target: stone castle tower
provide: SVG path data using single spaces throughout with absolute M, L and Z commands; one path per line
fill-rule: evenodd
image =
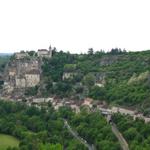
M 50 44 L 48 51 L 47 49 L 38 49 L 38 56 L 41 57 L 51 58 L 52 56 L 52 48 Z
M 49 55 L 51 59 L 52 56 L 52 48 L 50 44 L 49 49 Z

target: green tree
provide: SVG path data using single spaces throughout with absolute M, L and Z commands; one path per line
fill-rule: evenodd
M 89 87 L 92 87 L 95 83 L 95 76 L 92 74 L 88 74 L 84 76 L 83 80 L 83 84 L 84 84 Z
M 89 97 L 90 97 L 96 100 L 105 100 L 106 96 L 106 92 L 105 88 L 96 86 L 93 86 L 90 91 L 89 93 Z

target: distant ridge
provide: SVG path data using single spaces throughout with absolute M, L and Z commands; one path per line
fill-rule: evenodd
M 13 55 L 13 53 L 0 53 L 0 56 L 8 56 Z

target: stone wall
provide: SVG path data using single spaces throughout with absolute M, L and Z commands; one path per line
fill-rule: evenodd
M 33 87 L 37 85 L 40 81 L 40 74 L 27 74 L 25 75 L 26 83 L 26 87 Z
M 4 87 L 3 91 L 4 89 L 4 94 L 8 94 L 12 92 L 13 92 L 14 88 L 14 86 L 10 85 L 9 82 L 4 82 L 4 86 L 3 89 Z
M 21 53 L 15 53 L 15 58 L 18 59 L 22 59 L 28 56 L 28 53 L 24 52 L 19 52 Z
M 16 84 L 16 88 L 25 88 L 26 86 L 26 82 L 25 78 L 16 78 L 16 79 L 15 82 L 16 80 L 15 86 Z
M 44 57 L 51 58 L 52 56 L 52 51 L 50 49 L 49 51 L 45 49 L 39 49 L 38 52 L 38 57 Z

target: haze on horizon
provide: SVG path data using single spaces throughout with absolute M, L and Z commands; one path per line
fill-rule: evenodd
M 150 22 L 149 18 L 150 10 L 149 8 L 150 4 L 150 0 L 80 0 L 12 0 L 0 0 L 0 53 L 13 52 L 24 50 L 36 50 L 42 48 L 48 48 L 50 44 L 55 47 L 59 50 L 69 51 L 75 53 L 85 52 L 91 47 L 95 50 L 101 50 L 99 49 L 109 50 L 116 47 L 122 48 L 133 51 L 145 50 L 150 49 Z

